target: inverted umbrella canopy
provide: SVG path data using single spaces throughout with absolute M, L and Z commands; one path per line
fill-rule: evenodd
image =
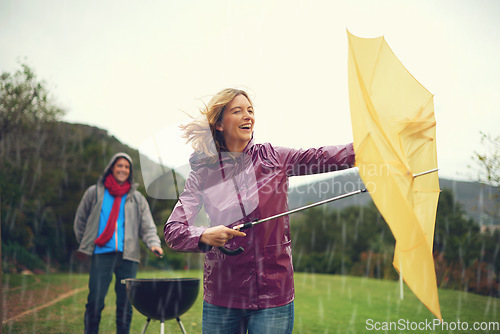
M 396 241 L 394 260 L 393 264 L 409 287 L 421 301 L 437 318 L 442 319 L 439 304 L 432 248 L 438 198 L 440 192 L 437 172 L 437 160 L 433 95 L 414 78 L 404 67 L 391 50 L 383 37 L 367 39 L 357 37 L 348 32 L 349 49 L 348 72 L 350 104 L 356 162 L 360 176 L 378 209 L 390 227 Z

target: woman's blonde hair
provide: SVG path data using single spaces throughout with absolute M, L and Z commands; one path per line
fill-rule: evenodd
M 182 137 L 186 138 L 188 143 L 190 142 L 196 153 L 203 153 L 210 157 L 218 156 L 218 153 L 227 149 L 222 133 L 216 129 L 222 120 L 224 111 L 226 107 L 236 96 L 241 95 L 245 96 L 252 105 L 252 103 L 247 93 L 243 90 L 228 88 L 217 93 L 204 108 L 200 110 L 201 116 L 184 125 L 179 126 L 183 133 Z

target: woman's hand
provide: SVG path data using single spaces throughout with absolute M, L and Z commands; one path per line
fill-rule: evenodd
M 247 235 L 243 232 L 229 228 L 223 225 L 207 228 L 202 234 L 200 238 L 200 242 L 209 245 L 218 247 L 223 246 L 231 239 L 235 237 L 243 237 Z

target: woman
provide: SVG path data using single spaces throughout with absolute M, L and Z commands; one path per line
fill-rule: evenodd
M 289 176 L 312 174 L 348 168 L 354 166 L 354 153 L 352 145 L 323 147 L 315 149 L 301 150 L 254 143 L 253 134 L 255 119 L 253 106 L 246 92 L 234 89 L 225 89 L 214 96 L 202 113 L 209 124 L 206 128 L 196 120 L 183 127 L 185 136 L 192 144 L 195 151 L 190 160 L 192 171 L 186 181 L 185 188 L 164 228 L 165 239 L 168 245 L 177 251 L 196 252 L 205 252 L 203 326 L 203 333 L 258 333 L 292 333 L 294 310 L 293 304 L 294 294 L 292 256 L 288 215 L 256 226 L 245 233 L 230 228 L 237 225 L 288 211 L 287 193 Z M 193 226 L 193 222 L 203 204 L 210 219 L 210 227 Z M 238 256 L 224 255 L 217 247 L 224 246 L 231 249 L 242 247 L 246 250 Z

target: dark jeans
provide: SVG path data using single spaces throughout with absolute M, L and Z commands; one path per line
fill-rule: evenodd
M 291 334 L 293 329 L 294 319 L 294 302 L 278 307 L 255 310 L 250 310 L 229 308 L 212 305 L 204 301 L 203 306 L 202 333 L 211 334 L 243 334 L 248 332 L 250 334 Z
M 105 306 L 104 302 L 110 284 L 112 280 L 113 273 L 115 274 L 116 310 L 116 329 L 118 334 L 129 333 L 130 325 L 132 317 L 132 306 L 127 298 L 125 285 L 121 284 L 121 280 L 127 278 L 135 278 L 138 264 L 132 261 L 124 260 L 121 253 L 112 253 L 98 254 L 92 256 L 89 278 L 89 292 L 84 319 L 85 329 L 85 333 L 98 333 L 101 313 Z

